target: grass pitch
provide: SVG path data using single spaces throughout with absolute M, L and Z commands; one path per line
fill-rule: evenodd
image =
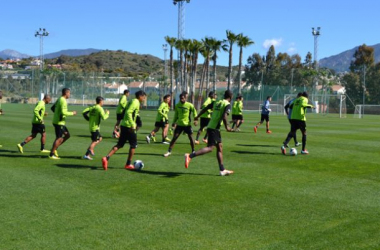
M 100 125 L 104 140 L 95 149 L 95 161 L 88 161 L 81 159 L 90 142 L 88 124 L 81 115 L 67 118 L 67 125 L 73 137 L 59 148 L 60 161 L 49 160 L 46 154 L 39 153 L 39 137 L 24 146 L 24 154 L 19 153 L 16 146 L 30 133 L 33 105 L 3 104 L 4 115 L 0 117 L 0 181 L 0 245 L 2 249 L 380 249 L 380 182 L 379 153 L 380 129 L 378 116 L 367 116 L 363 119 L 345 118 L 309 114 L 307 123 L 309 155 L 283 156 L 280 151 L 280 147 L 289 130 L 289 124 L 285 116 L 270 116 L 272 134 L 266 134 L 264 124 L 259 127 L 258 133 L 254 135 L 252 127 L 259 121 L 259 114 L 245 113 L 245 122 L 238 133 L 222 133 L 223 140 L 225 168 L 236 171 L 232 176 L 220 177 L 215 152 L 192 159 L 188 170 L 184 168 L 184 153 L 190 152 L 187 136 L 180 136 L 169 159 L 162 156 L 169 146 L 158 143 L 147 145 L 144 138 L 153 128 L 156 112 L 141 110 L 143 126 L 138 135 L 139 144 L 134 159 L 144 160 L 145 168 L 140 172 L 124 171 L 128 145 L 111 158 L 108 171 L 103 171 L 100 160 L 117 141 L 110 137 L 115 120 L 115 110 L 111 110 L 111 117 Z M 51 114 L 46 117 L 47 137 L 46 148 L 50 149 L 54 136 Z M 83 111 L 84 107 L 69 106 L 69 110 Z M 159 133 L 156 139 L 162 140 Z

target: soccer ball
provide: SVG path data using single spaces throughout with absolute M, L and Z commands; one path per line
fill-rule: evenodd
M 291 148 L 290 151 L 290 155 L 294 156 L 298 155 L 296 154 L 298 153 L 296 148 Z
M 140 160 L 136 160 L 134 163 L 135 170 L 141 171 L 139 170 L 142 170 L 144 167 L 144 163 Z

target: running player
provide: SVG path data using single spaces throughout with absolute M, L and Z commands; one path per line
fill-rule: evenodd
M 76 115 L 76 111 L 70 112 L 68 111 L 67 106 L 67 101 L 66 101 L 70 96 L 70 90 L 69 88 L 65 88 L 63 89 L 62 90 L 62 96 L 58 99 L 54 105 L 54 110 L 53 125 L 55 129 L 56 138 L 51 149 L 49 158 L 52 159 L 57 160 L 55 159 L 60 159 L 57 152 L 58 147 L 60 146 L 67 141 L 70 137 L 70 135 L 69 131 L 65 125 L 66 123 L 66 117 Z
M 207 110 L 200 118 L 200 127 L 197 133 L 195 141 L 195 144 L 199 144 L 199 137 L 202 132 L 205 128 L 207 128 L 208 123 L 209 123 L 212 112 L 212 110 Z M 216 100 L 216 94 L 212 91 L 210 91 L 208 97 L 203 104 L 201 108 L 202 109 L 206 107 L 210 104 Z M 207 133 L 206 133 L 203 139 L 203 143 L 207 143 Z
M 232 117 L 233 123 L 232 128 L 233 130 L 236 124 L 235 132 L 236 131 L 240 131 L 240 129 L 239 128 L 244 121 L 242 112 L 243 110 L 243 97 L 240 95 L 239 94 L 233 104 L 232 111 Z
M 129 90 L 124 90 L 123 94 L 119 99 L 118 105 L 116 111 L 116 117 L 117 121 L 114 127 L 113 136 L 114 138 L 118 138 L 120 134 L 120 126 L 119 128 L 120 123 L 124 116 L 126 106 L 128 101 L 127 99 L 129 95 Z
M 294 101 L 296 99 L 300 97 L 301 97 L 302 93 L 301 91 L 300 93 L 298 93 L 297 97 L 292 99 L 286 104 L 284 108 L 287 115 L 288 120 L 291 125 L 291 120 L 292 108 L 290 108 L 290 106 Z M 302 144 L 297 141 L 296 133 L 295 133 L 293 138 L 294 140 L 295 146 L 297 147 L 301 145 Z
M 264 121 L 265 119 L 266 123 L 266 133 L 271 134 L 269 133 L 273 133 L 269 130 L 269 113 L 271 112 L 270 105 L 271 98 L 272 97 L 268 96 L 262 107 L 261 118 L 260 122 L 258 122 L 256 126 L 254 128 L 254 132 L 257 133 L 258 126 L 260 126 Z
M 210 109 L 214 109 L 207 129 L 208 137 L 208 142 L 207 147 L 201 149 L 195 152 L 185 154 L 185 168 L 188 168 L 190 162 L 192 158 L 209 153 L 216 147 L 217 149 L 217 158 L 219 165 L 220 175 L 223 176 L 229 175 L 235 173 L 231 170 L 228 170 L 224 168 L 223 160 L 222 141 L 220 130 L 223 121 L 223 123 L 227 132 L 232 132 L 233 130 L 228 126 L 227 117 L 229 115 L 231 108 L 230 102 L 233 94 L 230 90 L 226 90 L 224 94 L 224 99 L 210 104 L 202 110 L 199 114 L 195 119 L 196 121 L 199 117 L 199 116 L 206 112 Z
M 47 113 L 45 111 L 45 105 L 50 103 L 51 99 L 50 95 L 45 95 L 43 99 L 44 100 L 39 101 L 36 105 L 33 112 L 34 115 L 32 121 L 32 126 L 31 135 L 28 136 L 24 141 L 19 144 L 17 144 L 18 149 L 20 153 L 23 153 L 23 146 L 32 140 L 36 137 L 38 133 L 41 134 L 41 145 L 40 149 L 41 153 L 49 153 L 50 151 L 45 149 L 46 133 L 45 131 L 44 116 L 47 116 Z
M 308 103 L 308 96 L 307 92 L 303 92 L 301 97 L 297 98 L 290 106 L 291 109 L 292 107 L 291 122 L 291 129 L 286 139 L 283 143 L 283 146 L 281 146 L 281 150 L 284 155 L 286 154 L 286 149 L 288 146 L 288 144 L 291 139 L 295 134 L 298 129 L 300 129 L 302 133 L 302 147 L 301 154 L 309 154 L 309 153 L 306 149 L 306 108 L 314 108 L 314 106 L 309 104 Z
M 169 104 L 171 100 L 171 96 L 170 95 L 166 95 L 163 97 L 163 101 L 159 107 L 157 111 L 156 121 L 155 124 L 155 128 L 151 132 L 146 138 L 147 144 L 148 142 L 149 144 L 152 139 L 155 143 L 156 141 L 155 136 L 157 132 L 158 132 L 161 127 L 162 131 L 162 143 L 165 144 L 169 144 L 170 140 L 167 136 L 169 124 L 168 116 L 169 110 Z
M 181 134 L 183 132 L 187 134 L 189 139 L 192 151 L 193 153 L 194 149 L 194 140 L 192 136 L 193 132 L 191 125 L 191 115 L 194 119 L 196 117 L 197 113 L 192 103 L 186 102 L 186 95 L 182 93 L 181 95 L 180 93 L 180 101 L 179 103 L 175 105 L 175 114 L 172 126 L 173 126 L 173 128 L 176 123 L 178 125 L 175 127 L 173 139 L 171 141 L 169 147 L 168 152 L 163 155 L 166 157 L 170 156 L 175 143 Z M 196 126 L 198 122 L 194 121 L 194 125 Z
M 141 90 L 135 93 L 135 98 L 129 102 L 128 102 L 123 120 L 121 122 L 121 127 L 120 125 L 121 131 L 120 136 L 118 142 L 105 157 L 102 158 L 102 165 L 104 170 L 108 170 L 108 162 L 111 156 L 115 153 L 121 148 L 123 148 L 127 140 L 128 140 L 130 146 L 129 153 L 125 167 L 125 169 L 130 170 L 135 170 L 134 166 L 131 164 L 134 153 L 137 146 L 137 137 L 136 130 L 137 126 L 136 121 L 139 111 L 141 103 L 146 99 L 146 93 Z
M 106 120 L 109 116 L 109 112 L 108 110 L 104 111 L 103 107 L 102 107 L 104 103 L 104 98 L 100 96 L 99 95 L 96 99 L 96 105 L 86 108 L 82 113 L 84 117 L 88 122 L 89 120 L 89 127 L 91 135 L 91 139 L 92 141 L 86 152 L 86 154 L 82 157 L 85 159 L 89 160 L 93 160 L 91 156 L 90 155 L 94 156 L 95 155 L 94 150 L 95 146 L 102 141 L 102 137 L 100 133 L 100 124 L 101 120 Z

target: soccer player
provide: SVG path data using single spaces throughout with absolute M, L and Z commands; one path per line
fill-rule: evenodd
M 172 126 L 176 125 L 173 138 L 170 143 L 169 147 L 168 152 L 163 155 L 166 157 L 170 156 L 175 143 L 181 134 L 183 132 L 187 134 L 189 139 L 192 151 L 193 153 L 195 144 L 194 145 L 194 140 L 192 136 L 193 132 L 191 125 L 191 115 L 194 119 L 197 115 L 196 108 L 195 110 L 194 105 L 186 101 L 186 96 L 184 93 L 180 94 L 180 101 L 179 103 L 175 105 L 175 113 L 173 122 Z M 198 121 L 194 121 L 194 125 L 196 126 Z
M 167 136 L 169 125 L 168 115 L 169 111 L 169 104 L 171 100 L 171 96 L 170 95 L 166 95 L 163 97 L 163 101 L 159 107 L 157 111 L 157 114 L 155 124 L 155 128 L 151 132 L 146 138 L 147 143 L 150 143 L 151 140 L 156 141 L 155 136 L 155 135 L 159 130 L 161 127 L 162 131 L 162 143 L 165 144 L 169 144 L 170 140 Z
M 129 153 L 125 167 L 125 169 L 130 170 L 135 170 L 134 166 L 131 164 L 134 153 L 137 146 L 137 136 L 136 131 L 137 123 L 136 125 L 137 114 L 139 113 L 140 105 L 146 98 L 146 93 L 141 90 L 135 93 L 135 98 L 129 102 L 126 107 L 125 114 L 120 127 L 121 131 L 120 136 L 118 142 L 110 151 L 106 156 L 102 158 L 102 165 L 104 170 L 108 170 L 108 162 L 111 156 L 115 153 L 121 148 L 123 148 L 127 140 L 128 140 L 130 146 Z
M 232 128 L 233 130 L 236 124 L 236 128 L 235 131 L 240 131 L 240 129 L 239 128 L 244 121 L 242 113 L 243 109 L 243 97 L 240 95 L 239 94 L 233 104 L 232 111 L 232 117 L 233 123 Z
M 284 108 L 288 118 L 290 124 L 291 124 L 291 120 L 292 108 L 290 108 L 290 106 L 294 101 L 296 99 L 300 97 L 301 97 L 302 93 L 301 91 L 300 93 L 298 93 L 297 97 L 292 99 L 286 104 Z M 297 141 L 296 133 L 295 133 L 293 138 L 294 140 L 295 146 L 297 147 L 301 145 L 302 144 Z
M 23 146 L 32 140 L 36 137 L 38 133 L 41 134 L 41 148 L 40 146 L 41 153 L 49 153 L 50 151 L 45 149 L 46 134 L 45 129 L 44 120 L 44 116 L 47 116 L 47 113 L 45 111 L 45 105 L 50 103 L 51 99 L 50 95 L 45 95 L 43 99 L 44 100 L 39 101 L 36 105 L 33 112 L 34 114 L 32 121 L 32 126 L 31 135 L 28 136 L 24 141 L 19 144 L 17 144 L 18 149 L 20 153 L 23 153 Z
M 128 101 L 127 99 L 129 95 L 129 90 L 124 90 L 123 94 L 119 99 L 118 105 L 116 111 L 116 117 L 117 121 L 114 127 L 113 136 L 114 138 L 118 138 L 119 137 L 120 129 L 119 125 L 124 116 L 126 106 Z
M 102 107 L 104 103 L 104 98 L 100 96 L 96 97 L 96 105 L 86 108 L 82 113 L 84 117 L 88 122 L 89 120 L 89 127 L 91 134 L 91 139 L 92 141 L 86 152 L 86 153 L 83 158 L 89 160 L 93 160 L 91 156 L 90 155 L 94 156 L 95 155 L 94 150 L 95 146 L 102 141 L 102 137 L 100 133 L 100 124 L 101 120 L 106 120 L 109 116 L 109 112 L 108 110 L 104 111 L 103 107 Z
M 69 112 L 67 108 L 67 100 L 70 96 L 71 93 L 69 88 L 63 88 L 62 91 L 62 96 L 58 99 L 54 105 L 54 110 L 53 125 L 55 129 L 55 132 L 56 138 L 53 144 L 52 148 L 50 152 L 49 158 L 55 160 L 60 159 L 57 152 L 58 147 L 62 145 L 64 143 L 70 138 L 70 134 L 69 131 L 66 126 L 66 117 L 76 115 L 76 111 Z
M 270 105 L 271 98 L 272 97 L 268 96 L 262 107 L 261 118 L 260 122 L 258 122 L 256 126 L 254 128 L 254 132 L 257 133 L 258 126 L 260 126 L 264 121 L 265 119 L 266 123 L 266 133 L 271 134 L 269 133 L 273 133 L 269 130 L 269 113 L 271 112 Z
M 197 133 L 195 141 L 195 144 L 199 144 L 199 137 L 201 133 L 207 126 L 210 120 L 211 114 L 212 114 L 212 110 L 207 110 L 200 118 L 200 127 Z M 201 108 L 201 110 L 206 107 L 210 104 L 216 100 L 216 94 L 212 91 L 210 91 L 208 97 L 202 105 Z M 203 139 L 203 143 L 207 143 L 207 133 L 206 133 Z
M 207 128 L 208 138 L 208 142 L 207 147 L 201 149 L 195 152 L 185 154 L 185 168 L 188 168 L 190 162 L 192 158 L 209 153 L 216 147 L 217 149 L 217 154 L 216 154 L 219 165 L 219 175 L 224 176 L 229 175 L 235 173 L 231 170 L 228 170 L 224 168 L 223 160 L 222 141 L 220 130 L 223 121 L 223 123 L 227 132 L 232 132 L 233 130 L 228 126 L 227 117 L 229 115 L 231 108 L 230 102 L 233 94 L 230 90 L 226 90 L 224 94 L 224 99 L 210 104 L 202 110 L 199 114 L 195 119 L 196 120 L 204 113 L 209 109 L 213 109 L 211 119 Z
M 286 154 L 286 149 L 288 146 L 288 144 L 291 139 L 295 134 L 298 129 L 300 129 L 302 133 L 302 147 L 301 154 L 309 154 L 309 153 L 306 149 L 306 108 L 314 108 L 313 105 L 308 104 L 308 96 L 307 92 L 303 92 L 301 96 L 295 100 L 294 101 L 290 106 L 291 109 L 292 107 L 291 122 L 291 129 L 286 139 L 283 143 L 283 146 L 281 146 L 281 150 L 284 155 Z

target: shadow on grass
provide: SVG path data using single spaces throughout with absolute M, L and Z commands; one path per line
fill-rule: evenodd
M 8 151 L 16 154 L 1 154 L 1 151 L 0 154 L 1 157 L 16 158 L 42 158 L 40 159 L 45 158 L 48 156 L 44 155 L 31 155 L 21 154 L 17 152 L 17 154 L 13 151 Z
M 143 170 L 141 171 L 130 171 L 128 172 L 133 172 L 137 174 L 144 174 L 161 176 L 167 178 L 173 178 L 178 177 L 184 175 L 204 176 L 211 176 L 208 174 L 188 173 L 180 172 L 173 172 L 169 171 L 167 172 L 161 171 L 157 171 Z
M 91 135 L 90 134 L 88 135 L 74 135 L 77 137 L 83 138 L 87 138 L 91 139 Z M 103 136 L 102 134 L 102 138 L 105 139 L 115 139 L 117 142 L 117 138 L 113 138 L 112 136 Z
M 252 147 L 277 147 L 279 146 L 271 145 L 261 145 L 255 144 L 257 145 L 253 144 L 236 144 L 236 146 Z
M 86 165 L 70 164 L 56 164 L 57 167 L 65 168 L 76 169 L 83 169 L 87 168 L 93 170 L 100 170 L 104 171 L 102 167 L 90 166 Z
M 233 152 L 231 153 L 244 154 L 259 155 L 278 155 L 281 153 L 275 153 L 259 152 L 245 151 L 241 151 L 235 150 L 230 152 Z

